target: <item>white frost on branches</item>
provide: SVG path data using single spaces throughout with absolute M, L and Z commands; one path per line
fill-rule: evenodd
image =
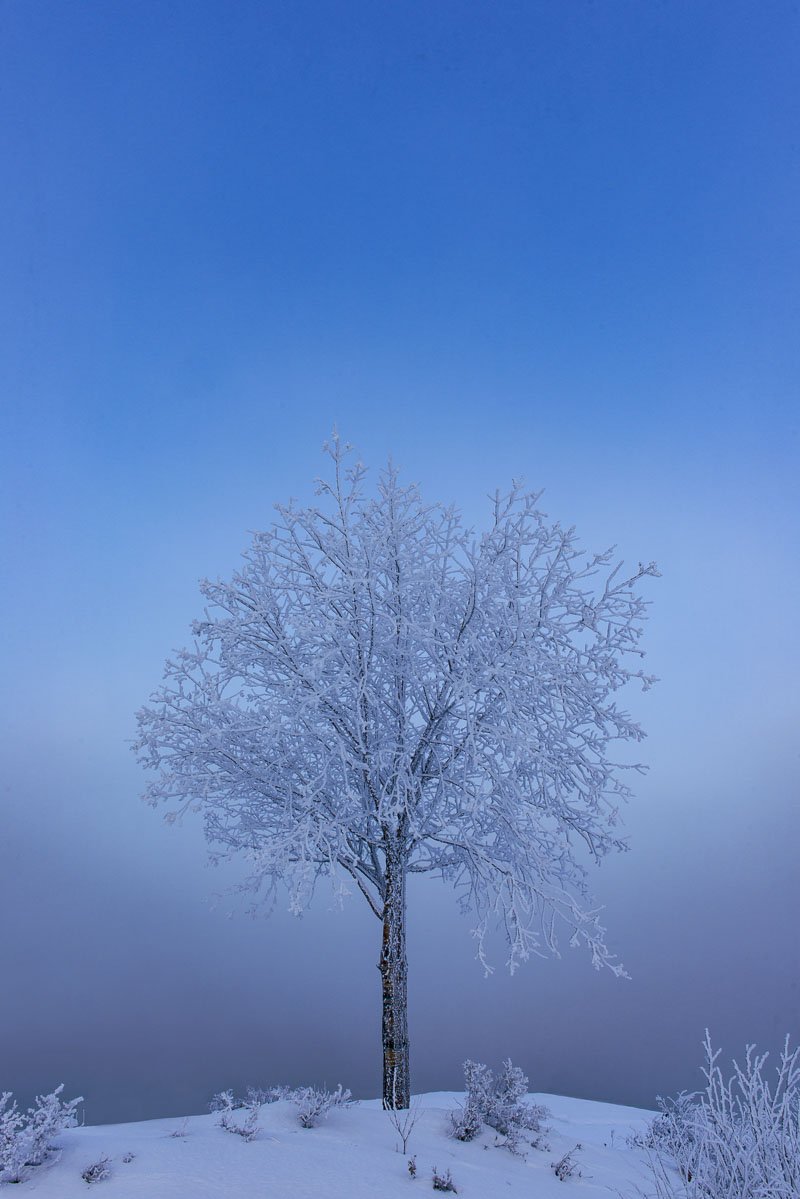
M 743 1066 L 734 1062 L 733 1074 L 726 1081 L 718 1064 L 720 1050 L 713 1050 L 707 1029 L 704 1044 L 706 1062 L 703 1072 L 707 1085 L 703 1091 L 692 1094 L 683 1093 L 674 1100 L 658 1100 L 661 1111 L 639 1142 L 647 1152 L 655 1181 L 657 1199 L 792 1199 L 800 1194 L 800 1049 L 791 1050 L 787 1037 L 771 1084 L 764 1069 L 768 1054 L 758 1054 L 753 1045 L 747 1046 Z
M 350 1090 L 343 1090 L 341 1082 L 335 1091 L 331 1092 L 325 1088 L 313 1087 L 300 1088 L 295 1092 L 294 1101 L 298 1109 L 298 1119 L 303 1128 L 313 1128 L 326 1119 L 332 1107 L 341 1107 L 346 1109 L 354 1103 Z
M 485 1124 L 491 1127 L 503 1137 L 501 1144 L 520 1156 L 522 1141 L 536 1147 L 542 1144 L 542 1122 L 551 1114 L 545 1107 L 524 1101 L 528 1090 L 528 1079 L 520 1068 L 513 1065 L 510 1058 L 503 1062 L 501 1072 L 497 1078 L 486 1065 L 467 1060 L 463 1065 L 465 1080 L 465 1103 L 450 1113 L 452 1135 L 458 1140 L 469 1141 L 478 1136 Z
M 28 1176 L 29 1168 L 41 1165 L 55 1154 L 55 1147 L 52 1142 L 60 1132 L 77 1124 L 76 1108 L 83 1100 L 82 1096 L 66 1102 L 60 1098 L 63 1088 L 62 1084 L 50 1094 L 36 1097 L 35 1104 L 24 1113 L 20 1111 L 11 1092 L 0 1093 L 0 1182 L 21 1182 Z
M 364 493 L 364 464 L 345 465 L 349 448 L 336 438 L 326 448 L 333 462 L 333 481 L 318 481 L 318 507 L 276 506 L 280 519 L 257 535 L 232 580 L 201 583 L 209 608 L 194 625 L 195 643 L 167 664 L 164 685 L 139 716 L 138 757 L 155 772 L 145 798 L 170 805 L 169 819 L 200 811 L 213 859 L 244 852 L 251 866 L 246 887 L 271 902 L 279 879 L 286 883 L 296 913 L 307 905 L 319 876 L 350 877 L 382 919 L 388 858 L 408 873 L 431 871 L 459 887 L 463 904 L 477 912 L 480 958 L 488 925 L 498 917 L 509 939 L 511 968 L 532 953 L 557 952 L 557 927 L 589 948 L 594 964 L 623 973 L 608 951 L 575 849 L 580 843 L 596 861 L 626 845 L 616 833 L 618 806 L 630 793 L 619 774 L 625 767 L 608 757 L 612 742 L 641 739 L 643 733 L 616 701 L 616 692 L 634 677 L 646 688 L 653 680 L 634 665 L 647 604 L 634 591 L 642 576 L 658 574 L 653 563 L 625 576 L 609 552 L 589 557 L 576 546 L 574 530 L 547 523 L 534 495 L 517 486 L 493 499 L 490 528 L 479 537 L 463 527 L 455 509 L 424 503 L 415 485 L 403 486 L 390 462 L 371 499 Z
M 257 1136 L 259 1115 L 261 1104 L 257 1095 L 251 1094 L 244 1100 L 236 1100 L 231 1089 L 215 1095 L 212 1101 L 212 1108 L 218 1115 L 218 1124 L 227 1131 L 240 1136 L 246 1141 L 252 1141 Z M 244 1116 L 236 1116 L 236 1112 L 244 1112 Z

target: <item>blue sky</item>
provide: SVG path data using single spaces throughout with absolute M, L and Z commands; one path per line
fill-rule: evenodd
M 329 926 L 324 911 L 302 925 L 222 925 L 203 905 L 202 844 L 189 829 L 177 840 L 136 798 L 142 784 L 125 742 L 166 658 L 200 610 L 197 577 L 228 573 L 276 500 L 309 499 L 333 422 L 377 468 L 390 452 L 431 499 L 453 500 L 479 525 L 486 493 L 523 473 L 551 512 L 597 549 L 616 541 L 627 560 L 659 560 L 648 664 L 664 682 L 632 705 L 651 735 L 644 751 L 653 768 L 627 818 L 635 849 L 596 880 L 634 983 L 598 982 L 585 962 L 534 965 L 511 981 L 482 982 L 469 937 L 451 937 L 450 897 L 441 894 L 441 935 L 420 933 L 416 1040 L 429 1069 L 418 1085 L 456 1085 L 459 1060 L 477 1056 L 494 1020 L 514 1030 L 520 1048 L 486 1042 L 486 1052 L 530 1054 L 551 1088 L 636 1102 L 689 1084 L 704 1026 L 719 1027 L 731 1053 L 797 1029 L 796 885 L 789 850 L 797 847 L 797 543 L 800 143 L 800 17 L 795 3 L 586 0 L 477 3 L 55 3 L 6 0 L 1 14 L 0 279 L 2 434 L 8 759 L 3 888 L 21 915 L 6 927 L 5 960 L 16 962 L 18 1018 L 37 1054 L 16 1035 L 6 1069 L 16 1089 L 48 1087 L 69 1072 L 99 1112 L 126 1113 L 115 1078 L 137 1067 L 109 1047 L 157 1037 L 160 1011 L 202 979 L 206 947 L 241 1005 L 260 955 L 300 981 L 273 996 L 286 1021 L 315 987 L 313 956 L 333 938 L 357 975 L 355 1001 L 341 967 L 341 1045 L 320 1069 L 345 1078 L 344 1045 L 368 1094 L 373 1047 L 358 1031 L 377 1012 L 368 929 L 354 913 Z M 214 1013 L 201 1010 L 168 1075 L 195 1069 L 197 1093 L 246 1050 L 247 1038 L 213 1045 Z M 33 949 L 55 922 L 74 1055 L 65 1057 L 45 964 Z M 468 1013 L 449 1041 L 426 997 L 442 971 L 441 948 Z M 195 1101 L 152 1070 L 139 1080 L 137 1115 Z M 107 1026 L 107 1075 L 85 1083 L 87 1046 Z M 542 1004 L 558 1054 L 525 1031 Z M 585 1054 L 601 1040 L 611 1047 L 589 1070 Z M 155 970 L 154 953 L 163 996 L 142 984 Z M 197 1041 L 208 1044 L 207 1067 L 197 1066 Z M 46 901 L 55 881 L 67 904 Z

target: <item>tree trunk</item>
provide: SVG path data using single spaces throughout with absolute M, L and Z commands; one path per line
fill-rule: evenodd
M 382 982 L 383 1103 L 383 1107 L 389 1109 L 407 1109 L 410 1103 L 409 1050 L 407 1019 L 407 996 L 406 917 L 406 879 L 405 860 L 400 852 L 393 848 L 386 853 L 382 951 L 379 966 Z

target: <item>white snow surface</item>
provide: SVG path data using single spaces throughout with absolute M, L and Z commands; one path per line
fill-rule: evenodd
M 450 1171 L 458 1195 L 474 1199 L 561 1199 L 618 1196 L 633 1199 L 652 1181 L 641 1152 L 625 1145 L 630 1130 L 643 1128 L 654 1113 L 634 1108 L 545 1094 L 530 1095 L 529 1100 L 546 1105 L 552 1114 L 545 1137 L 549 1149 L 528 1149 L 524 1160 L 495 1145 L 496 1134 L 488 1128 L 473 1142 L 461 1143 L 449 1136 L 448 1112 L 464 1101 L 462 1092 L 437 1092 L 419 1096 L 419 1115 L 404 1156 L 401 1142 L 379 1100 L 366 1100 L 347 1110 L 334 1109 L 324 1123 L 310 1130 L 298 1126 L 296 1105 L 286 1100 L 261 1107 L 258 1135 L 251 1143 L 220 1128 L 215 1114 L 114 1125 L 85 1126 L 63 1131 L 57 1139 L 61 1157 L 32 1171 L 30 1179 L 12 1187 L 15 1195 L 33 1194 L 54 1199 L 91 1196 L 100 1199 L 312 1199 L 417 1199 L 432 1193 L 432 1173 Z M 559 1182 L 551 1165 L 578 1142 L 581 1146 L 574 1156 L 580 1174 Z M 110 1177 L 89 1185 L 81 1177 L 82 1171 L 105 1156 L 109 1158 Z M 408 1157 L 416 1156 L 417 1176 L 412 1180 L 408 1170 Z

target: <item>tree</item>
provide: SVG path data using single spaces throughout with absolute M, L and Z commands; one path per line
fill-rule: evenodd
M 517 486 L 494 498 L 490 528 L 479 538 L 463 527 L 456 509 L 424 504 L 416 485 L 402 486 L 390 461 L 372 499 L 364 493 L 365 468 L 335 436 L 325 447 L 333 462 L 333 481 L 317 481 L 318 507 L 276 506 L 279 517 L 268 531 L 257 533 L 232 581 L 201 582 L 210 607 L 194 626 L 195 644 L 166 665 L 165 683 L 139 715 L 139 760 L 157 772 L 144 795 L 152 804 L 167 802 L 173 820 L 191 810 L 202 812 L 212 859 L 243 853 L 251 867 L 246 885 L 261 899 L 272 898 L 281 879 L 298 914 L 307 905 L 320 875 L 352 879 L 381 923 L 383 1105 L 403 1109 L 409 1102 L 405 919 L 407 875 L 429 870 L 462 888 L 461 902 L 477 912 L 479 956 L 484 963 L 484 936 L 496 918 L 508 935 L 510 968 L 531 954 L 557 953 L 558 926 L 589 948 L 594 965 L 624 972 L 608 951 L 575 849 L 582 842 L 594 860 L 627 846 L 615 833 L 619 801 L 630 794 L 608 752 L 611 741 L 642 738 L 643 732 L 614 701 L 615 692 L 634 676 L 647 688 L 652 679 L 624 664 L 638 649 L 646 603 L 633 590 L 642 576 L 658 574 L 653 563 L 625 578 L 609 567 L 612 551 L 590 557 L 576 548 L 574 530 L 547 524 L 534 495 Z

